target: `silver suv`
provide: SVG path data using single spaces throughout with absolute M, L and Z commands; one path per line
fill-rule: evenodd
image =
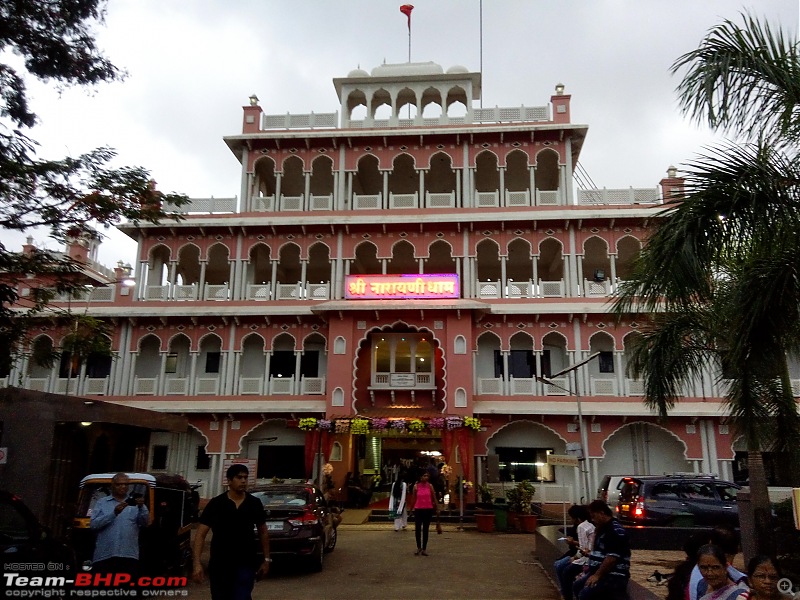
M 666 476 L 632 476 L 623 479 L 620 488 L 620 496 L 617 505 L 617 516 L 621 522 L 640 525 L 711 526 L 722 524 L 738 527 L 739 523 L 736 497 L 741 487 L 734 483 L 717 479 L 711 476 L 664 475 Z

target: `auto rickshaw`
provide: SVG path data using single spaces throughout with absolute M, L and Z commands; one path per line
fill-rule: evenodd
M 140 531 L 140 563 L 143 573 L 157 574 L 186 569 L 191 566 L 191 525 L 197 516 L 197 494 L 187 481 L 179 475 L 140 473 L 127 473 L 130 483 L 128 500 L 132 503 L 142 495 L 149 512 L 149 525 Z M 100 473 L 88 475 L 81 480 L 77 513 L 74 517 L 70 534 L 72 544 L 77 556 L 79 565 L 86 569 L 90 568 L 94 550 L 96 533 L 90 528 L 91 515 L 96 501 L 111 494 L 111 482 L 115 473 Z

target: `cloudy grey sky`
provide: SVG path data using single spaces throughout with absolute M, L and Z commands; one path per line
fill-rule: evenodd
M 242 107 L 251 93 L 257 94 L 266 113 L 334 112 L 339 108 L 332 80 L 359 66 L 367 71 L 382 63 L 406 62 L 408 52 L 407 21 L 394 0 L 109 0 L 106 24 L 97 28 L 98 42 L 115 64 L 129 72 L 126 80 L 92 89 L 56 92 L 52 87 L 31 84 L 32 103 L 42 122 L 32 136 L 41 142 L 44 157 L 74 155 L 104 144 L 119 151 L 119 164 L 136 164 L 149 168 L 162 191 L 175 191 L 198 197 L 238 195 L 240 167 L 221 137 L 241 132 Z M 715 139 L 707 132 L 678 115 L 674 89 L 678 79 L 669 75 L 670 64 L 680 55 L 696 47 L 706 31 L 726 17 L 737 21 L 745 9 L 796 36 L 799 0 L 483 0 L 483 106 L 546 105 L 556 83 L 563 82 L 572 97 L 572 122 L 590 125 L 580 162 L 599 187 L 654 187 L 670 164 L 680 165 Z M 457 63 L 477 72 L 481 65 L 479 0 L 410 0 L 415 6 L 412 19 L 412 61 L 436 61 L 446 69 Z M 101 249 L 101 261 L 110 266 L 119 259 L 134 262 L 136 246 L 113 234 Z

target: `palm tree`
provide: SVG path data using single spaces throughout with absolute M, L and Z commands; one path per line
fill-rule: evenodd
M 669 200 L 629 279 L 615 301 L 616 313 L 646 312 L 655 315 L 632 357 L 631 370 L 644 375 L 646 402 L 664 417 L 673 406 L 683 386 L 712 363 L 732 382 L 726 400 L 729 417 L 747 442 L 756 548 L 762 552 L 770 550 L 770 512 L 762 450 L 796 450 L 800 436 L 800 423 L 789 377 L 787 354 L 796 353 L 800 344 L 800 174 L 796 142 L 800 139 L 800 64 L 796 42 L 745 14 L 743 28 L 729 20 L 709 31 L 698 49 L 681 56 L 673 66 L 673 73 L 687 69 L 678 88 L 681 109 L 693 119 L 737 136 L 743 143 L 727 142 L 711 149 L 687 165 L 685 195 Z

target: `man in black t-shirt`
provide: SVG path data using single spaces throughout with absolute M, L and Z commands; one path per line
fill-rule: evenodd
M 233 464 L 227 471 L 228 491 L 210 500 L 200 516 L 193 546 L 193 579 L 198 582 L 204 581 L 203 567 L 200 560 L 207 533 L 212 532 L 210 561 L 208 570 L 212 600 L 250 600 L 256 577 L 266 576 L 271 562 L 265 512 L 262 503 L 246 491 L 249 470 L 243 464 Z M 264 560 L 259 566 L 256 541 L 253 535 L 254 525 L 257 529 Z

